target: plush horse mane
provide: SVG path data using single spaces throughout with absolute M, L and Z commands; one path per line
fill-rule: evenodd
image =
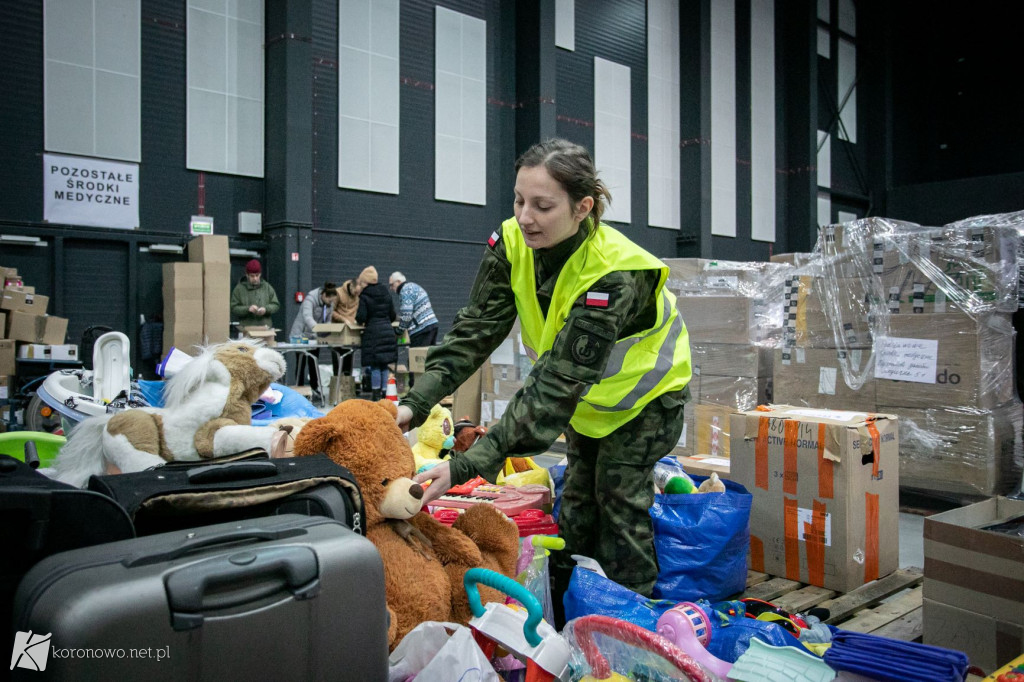
M 227 369 L 216 357 L 216 352 L 223 344 L 200 346 L 200 354 L 193 361 L 189 362 L 178 372 L 168 380 L 164 392 L 164 405 L 165 409 L 177 408 L 187 401 L 193 392 L 212 378 L 226 383 L 230 381 L 230 375 Z M 255 349 L 264 345 L 253 338 L 227 342 L 233 344 L 245 344 Z

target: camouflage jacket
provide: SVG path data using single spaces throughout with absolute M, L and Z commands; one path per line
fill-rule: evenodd
M 546 451 L 567 426 L 585 389 L 600 380 L 615 341 L 650 327 L 655 320 L 658 271 L 610 273 L 596 282 L 590 292 L 610 293 L 608 307 L 587 307 L 583 296 L 576 301 L 551 350 L 538 359 L 520 391 L 511 399 L 501 420 L 489 429 L 487 435 L 466 452 L 452 457 L 450 466 L 453 486 L 480 475 L 493 482 L 507 457 L 529 456 Z M 517 315 L 511 280 L 511 265 L 501 238 L 486 250 L 471 292 L 469 304 L 460 311 L 441 345 L 430 350 L 424 372 L 403 402 L 413 410 L 413 426 L 423 423 L 432 405 L 452 392 L 473 374 L 510 333 Z M 538 299 L 545 315 L 562 266 L 584 241 L 588 229 L 584 224 L 575 236 L 550 249 L 534 251 Z M 588 353 L 588 365 L 572 359 L 573 328 L 600 329 L 606 333 L 589 335 L 599 343 L 595 353 Z

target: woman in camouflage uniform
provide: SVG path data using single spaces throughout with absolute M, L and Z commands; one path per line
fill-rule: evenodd
M 690 357 L 687 333 L 665 284 L 669 268 L 599 219 L 610 194 L 598 178 L 587 149 L 558 138 L 533 146 L 516 162 L 515 215 L 492 234 L 467 306 L 460 311 L 450 332 L 427 356 L 425 372 L 399 408 L 398 423 L 404 429 L 423 423 L 432 405 L 466 380 L 507 336 L 519 315 L 523 342 L 535 363 L 521 391 L 511 400 L 500 422 L 469 450 L 416 477 L 417 482 L 433 481 L 423 497 L 427 504 L 450 487 L 480 475 L 493 481 L 507 457 L 544 453 L 562 432 L 566 433 L 568 463 L 559 522 L 566 549 L 555 554 L 554 575 L 557 608 L 571 573 L 571 553 L 597 558 L 611 579 L 649 596 L 658 574 L 649 509 L 654 495 L 653 465 L 676 445 L 684 423 L 683 408 L 689 396 Z

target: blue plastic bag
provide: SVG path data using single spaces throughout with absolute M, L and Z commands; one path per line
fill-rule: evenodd
M 637 593 L 593 571 L 577 566 L 573 570 L 568 588 L 563 597 L 566 621 L 588 615 L 603 615 L 618 618 L 655 632 L 657 620 L 667 611 L 674 606 L 675 602 L 663 600 L 653 600 Z
M 685 601 L 706 599 L 715 603 L 745 590 L 749 541 L 749 519 L 752 497 L 743 486 L 724 479 L 726 493 L 658 494 L 649 512 L 653 521 L 655 545 L 660 572 L 652 594 L 657 598 Z M 693 476 L 694 481 L 698 486 L 706 477 Z

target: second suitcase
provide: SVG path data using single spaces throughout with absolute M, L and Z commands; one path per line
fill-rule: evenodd
M 363 519 L 365 511 L 358 485 L 351 473 L 322 454 L 304 457 L 270 459 L 264 450 L 255 450 L 252 455 L 232 457 L 230 461 L 174 462 L 142 472 L 91 477 L 89 489 L 109 496 L 125 508 L 134 523 L 136 534 L 141 536 L 230 521 L 289 513 L 328 517 L 343 523 L 360 534 L 365 534 Z
M 321 517 L 285 515 L 132 539 L 53 555 L 30 569 L 15 596 L 15 651 L 11 667 L 25 679 L 92 680 L 123 679 L 170 680 L 385 680 L 388 673 L 387 618 L 382 561 L 373 543 L 335 521 Z M 24 671 L 43 668 L 46 676 Z

